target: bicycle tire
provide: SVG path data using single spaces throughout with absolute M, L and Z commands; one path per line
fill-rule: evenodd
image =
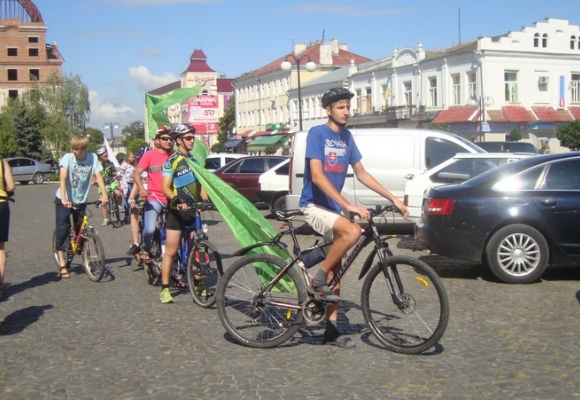
M 57 251 L 56 250 L 56 228 L 53 233 L 52 247 L 53 251 L 53 255 L 57 268 L 60 274 L 60 263 Z M 69 248 L 66 250 L 64 255 L 65 263 L 66 268 L 69 269 L 73 259 L 74 255 L 69 244 Z
M 147 282 L 152 286 L 157 286 L 161 281 L 161 267 L 162 257 L 161 244 L 159 231 L 160 230 L 156 229 L 153 234 L 152 243 L 149 253 L 150 259 L 148 262 L 143 262 L 143 267 L 147 278 Z
M 412 257 L 402 256 L 394 256 L 386 259 L 385 264 L 387 273 L 391 276 L 395 292 L 404 299 L 404 304 L 400 307 L 396 305 L 390 294 L 386 279 L 376 279 L 384 274 L 382 266 L 378 263 L 370 270 L 364 282 L 361 294 L 361 303 L 364 319 L 375 337 L 388 349 L 396 353 L 411 354 L 421 354 L 436 344 L 444 334 L 448 323 L 449 315 L 449 303 L 447 294 L 442 282 L 434 270 L 428 265 L 422 261 Z
M 218 251 L 216 246 L 210 240 L 199 240 L 194 243 L 187 260 L 187 276 L 189 289 L 194 303 L 203 308 L 208 308 L 213 306 L 216 301 L 215 295 L 220 278 L 223 276 L 223 267 L 220 253 Z M 200 276 L 200 280 L 207 294 L 204 295 L 196 286 L 195 275 Z
M 106 263 L 104 247 L 101 240 L 97 234 L 89 232 L 85 235 L 82 254 L 83 260 L 83 269 L 91 281 L 96 282 L 100 281 L 104 274 L 106 267 Z
M 109 196 L 109 201 L 107 206 L 108 216 L 109 221 L 113 227 L 117 228 L 123 225 L 124 222 L 121 219 L 120 215 L 119 206 L 116 199 L 116 196 L 113 194 Z
M 220 321 L 228 333 L 239 343 L 248 347 L 261 348 L 270 348 L 282 344 L 293 336 L 299 329 L 304 319 L 301 309 L 286 308 L 270 304 L 274 300 L 279 303 L 286 303 L 300 308 L 306 297 L 306 291 L 304 281 L 299 271 L 292 268 L 276 287 L 291 289 L 267 292 L 263 298 L 254 299 L 260 290 L 269 283 L 269 277 L 272 277 L 287 264 L 283 259 L 271 255 L 259 254 L 243 256 L 228 268 L 219 282 L 216 294 L 216 304 Z M 259 274 L 254 264 L 265 263 Z M 271 274 L 263 273 L 267 268 L 271 268 Z M 255 304 L 258 299 L 261 304 Z

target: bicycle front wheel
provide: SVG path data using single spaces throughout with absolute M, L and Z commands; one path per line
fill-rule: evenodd
M 403 256 L 388 257 L 384 265 L 377 264 L 370 271 L 362 287 L 361 301 L 363 316 L 370 329 L 380 342 L 393 352 L 408 354 L 419 354 L 431 348 L 443 335 L 446 329 L 449 317 L 449 306 L 448 297 L 442 282 L 437 274 L 429 265 L 415 258 Z M 387 276 L 389 276 L 393 286 L 394 296 L 391 296 Z
M 187 261 L 187 276 L 189 289 L 195 303 L 201 307 L 208 308 L 215 304 L 215 294 L 218 282 L 223 274 L 223 269 L 221 257 L 215 245 L 211 242 L 207 240 L 201 240 L 195 242 Z
M 107 206 L 108 216 L 109 221 L 113 226 L 113 227 L 117 228 L 123 225 L 123 221 L 121 220 L 120 211 L 120 207 L 117 202 L 115 195 L 109 196 L 109 202 Z
M 291 269 L 272 290 L 262 292 L 263 288 L 269 285 L 272 278 L 282 270 L 286 263 L 283 259 L 270 255 L 257 254 L 242 257 L 228 268 L 219 282 L 216 294 L 218 315 L 222 324 L 229 334 L 238 342 L 249 347 L 264 348 L 274 347 L 286 341 L 298 331 L 303 320 L 303 315 L 300 308 L 306 296 L 306 292 L 303 279 L 298 270 Z
M 97 282 L 100 281 L 104 274 L 106 266 L 104 247 L 100 238 L 95 233 L 87 232 L 84 240 L 83 251 L 83 267 L 85 272 L 91 281 Z

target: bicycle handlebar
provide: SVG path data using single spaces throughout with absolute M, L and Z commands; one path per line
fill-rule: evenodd
M 95 201 L 80 203 L 71 203 L 71 208 L 78 210 L 84 207 L 84 206 L 91 205 L 99 206 L 102 203 L 101 200 L 95 200 Z

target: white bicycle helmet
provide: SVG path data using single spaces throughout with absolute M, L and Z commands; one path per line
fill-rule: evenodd
M 99 148 L 96 152 L 97 155 L 100 156 L 106 153 L 106 149 L 104 148 Z

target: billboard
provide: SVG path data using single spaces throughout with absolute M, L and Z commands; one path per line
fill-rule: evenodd
M 187 101 L 188 118 L 188 122 L 195 127 L 197 133 L 216 133 L 219 129 L 219 109 L 218 96 L 206 95 L 200 95 Z

